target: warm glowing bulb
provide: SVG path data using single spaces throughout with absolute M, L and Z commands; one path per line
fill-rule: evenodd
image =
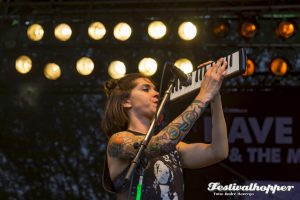
M 35 41 L 39 41 L 43 38 L 44 32 L 43 27 L 41 25 L 37 24 L 32 24 L 32 25 L 28 27 L 27 31 L 27 35 L 30 40 Z
M 83 57 L 79 59 L 76 64 L 76 68 L 79 74 L 83 75 L 87 75 L 91 74 L 94 68 L 94 64 L 92 60 L 90 58 L 86 57 Z
M 61 75 L 61 70 L 59 66 L 57 64 L 53 63 L 49 63 L 45 66 L 44 70 L 44 74 L 46 77 L 46 78 L 50 80 L 54 80 L 58 79 Z
M 257 31 L 257 26 L 252 22 L 246 22 L 242 24 L 241 29 L 241 35 L 246 38 L 250 38 L 254 37 Z
M 28 73 L 31 69 L 32 67 L 32 63 L 31 59 L 27 56 L 23 55 L 23 56 L 18 57 L 16 60 L 15 64 L 16 70 L 20 73 L 24 74 Z
M 61 41 L 65 41 L 69 40 L 72 34 L 72 31 L 69 25 L 64 23 L 63 23 L 56 26 L 55 31 L 54 33 L 56 38 Z
M 228 24 L 227 24 L 223 22 L 219 22 L 219 23 L 214 24 L 212 31 L 214 35 L 214 36 L 221 37 L 225 36 L 228 32 Z
M 275 58 L 271 63 L 270 69 L 273 74 L 278 76 L 282 76 L 286 74 L 287 73 L 288 65 L 286 61 L 284 59 L 280 58 Z
M 114 61 L 110 63 L 108 70 L 109 75 L 114 79 L 118 79 L 123 77 L 126 73 L 126 67 L 124 63 L 120 61 Z
M 106 33 L 106 29 L 104 25 L 100 22 L 95 22 L 91 24 L 90 25 L 88 29 L 88 33 L 90 37 L 91 38 L 95 40 L 99 40 L 103 38 Z
M 155 39 L 159 39 L 163 38 L 166 34 L 166 29 L 167 31 L 165 24 L 163 22 L 159 21 L 154 21 L 150 23 L 148 27 L 148 33 L 151 38 Z
M 146 76 L 152 76 L 157 70 L 157 62 L 152 58 L 143 58 L 139 63 L 138 68 L 140 73 L 144 74 Z
M 250 76 L 254 73 L 255 69 L 255 65 L 253 61 L 251 59 L 247 59 L 247 66 L 246 71 L 241 75 L 246 76 Z
M 130 38 L 132 32 L 131 28 L 127 23 L 121 22 L 116 25 L 114 29 L 114 33 L 113 33 L 116 39 L 121 40 L 119 41 L 124 41 Z
M 193 71 L 193 66 L 192 62 L 188 59 L 186 58 L 183 58 L 179 59 L 175 62 L 175 66 L 182 70 L 185 74 L 189 73 Z
M 296 31 L 295 29 L 295 25 L 293 23 L 289 22 L 281 22 L 278 27 L 277 30 L 277 31 L 281 37 L 286 39 L 294 35 Z
M 184 40 L 190 40 L 194 39 L 197 34 L 197 29 L 195 25 L 193 23 L 189 22 L 185 22 L 181 24 L 178 29 L 178 33 L 181 39 L 182 38 Z

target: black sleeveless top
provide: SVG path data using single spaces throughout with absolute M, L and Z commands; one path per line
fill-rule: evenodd
M 142 192 L 141 199 L 146 200 L 155 200 L 159 199 L 168 200 L 182 200 L 183 198 L 184 185 L 182 169 L 178 152 L 175 147 L 172 151 L 167 154 L 150 159 L 145 167 L 144 172 L 142 188 Z M 130 182 L 126 184 L 123 181 L 129 167 L 128 167 L 112 182 L 109 175 L 109 171 L 106 159 L 105 160 L 105 165 L 103 177 L 103 185 L 106 190 L 112 193 L 116 194 L 118 200 L 124 200 L 128 199 L 128 192 L 130 189 Z M 135 199 L 136 193 L 136 187 L 138 183 L 139 179 L 139 169 L 133 175 L 130 199 Z M 145 135 L 140 133 L 129 130 L 126 130 L 136 135 Z

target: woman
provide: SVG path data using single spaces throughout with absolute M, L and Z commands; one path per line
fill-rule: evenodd
M 158 94 L 151 80 L 139 74 L 130 74 L 118 80 L 109 80 L 105 87 L 108 98 L 102 122 L 103 131 L 109 136 L 105 166 L 104 178 L 103 182 L 106 189 L 117 194 L 117 199 L 134 199 L 136 192 L 136 187 L 139 177 L 139 173 L 143 173 L 142 199 L 183 199 L 183 183 L 182 168 L 199 168 L 213 164 L 226 158 L 228 154 L 228 146 L 226 125 L 223 113 L 219 91 L 224 77 L 226 73 L 227 62 L 222 58 L 207 71 L 199 93 L 185 111 L 159 132 L 153 136 L 144 152 L 144 157 L 147 161 L 137 171 L 134 175 L 130 184 L 124 184 L 124 178 L 132 159 L 135 155 L 140 144 L 148 130 L 152 120 L 158 107 Z M 182 140 L 202 113 L 210 102 L 212 113 L 212 144 L 197 143 L 189 144 L 182 142 Z

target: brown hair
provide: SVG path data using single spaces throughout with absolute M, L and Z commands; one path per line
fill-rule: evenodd
M 101 125 L 104 132 L 110 137 L 115 133 L 126 130 L 129 122 L 129 118 L 126 110 L 123 105 L 124 101 L 128 99 L 132 90 L 136 85 L 135 80 L 139 78 L 145 78 L 150 79 L 142 74 L 137 73 L 133 73 L 127 75 L 120 79 L 111 79 L 107 81 L 104 86 L 104 89 L 107 97 L 107 101 L 105 106 L 104 115 L 102 119 Z

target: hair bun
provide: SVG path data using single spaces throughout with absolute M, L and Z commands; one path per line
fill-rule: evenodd
M 105 93 L 107 97 L 111 95 L 112 91 L 118 86 L 118 80 L 116 79 L 111 79 L 107 81 L 106 81 L 104 85 L 104 87 Z

